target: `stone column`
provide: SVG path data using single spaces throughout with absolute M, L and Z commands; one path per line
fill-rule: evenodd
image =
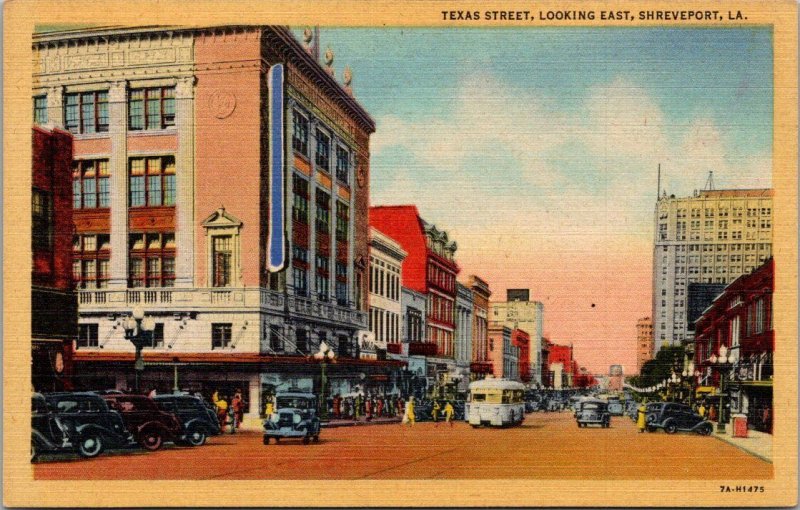
M 289 240 L 284 269 L 286 289 L 290 289 L 289 295 L 295 293 L 292 270 L 293 250 L 294 245 L 293 228 L 293 211 L 294 193 L 293 189 L 294 171 L 294 151 L 292 143 L 292 139 L 294 128 L 294 110 L 297 104 L 295 100 L 287 97 L 284 118 L 284 150 L 285 158 L 284 198 L 285 202 L 284 209 L 284 222 L 286 235 Z M 276 275 L 269 275 L 271 280 Z M 264 206 L 270 211 L 269 205 Z M 265 135 L 270 136 L 269 130 Z M 267 200 L 271 200 L 269 193 Z M 268 263 L 264 266 L 269 268 Z M 267 253 L 268 260 L 270 255 Z
M 308 254 L 309 261 L 308 282 L 308 297 L 316 296 L 316 245 L 317 241 L 316 218 L 316 194 L 317 186 L 316 143 L 317 140 L 316 131 L 318 124 L 318 120 L 309 114 L 309 157 L 311 169 L 311 174 L 309 178 L 309 192 L 308 223 L 310 232 Z
M 194 226 L 194 91 L 195 78 L 190 76 L 179 79 L 176 88 L 176 126 L 178 134 L 178 148 L 176 156 L 176 178 L 177 182 L 176 199 L 176 264 L 175 287 L 193 287 L 194 279 Z
M 109 92 L 109 133 L 111 141 L 111 155 L 109 163 L 111 177 L 111 202 L 110 215 L 111 231 L 110 235 L 111 249 L 109 288 L 123 289 L 127 287 L 128 267 L 128 176 L 127 149 L 127 83 L 123 81 L 112 82 Z
M 49 87 L 47 94 L 47 108 L 48 120 L 47 124 L 51 126 L 63 129 L 64 125 L 63 98 L 63 87 L 59 86 Z

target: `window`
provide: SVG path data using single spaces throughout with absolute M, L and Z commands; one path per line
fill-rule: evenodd
M 91 160 L 75 161 L 72 166 L 73 182 L 73 209 L 110 208 L 110 180 L 109 163 L 107 159 L 100 160 Z
M 316 130 L 317 140 L 316 163 L 318 168 L 326 172 L 329 172 L 330 144 L 330 138 L 320 130 Z
M 51 193 L 36 189 L 32 189 L 32 249 L 45 250 L 51 249 L 52 245 L 52 197 Z
M 341 147 L 337 146 L 336 151 L 336 178 L 343 183 L 348 183 L 349 170 L 350 166 L 349 155 L 349 151 Z
M 128 106 L 129 120 L 129 129 L 134 130 L 149 130 L 164 129 L 175 125 L 175 87 L 160 87 L 134 90 L 130 91 Z
M 307 330 L 303 329 L 297 329 L 295 334 L 296 344 L 296 350 L 302 353 L 308 353 L 308 334 Z
M 154 328 L 152 332 L 152 340 L 151 344 L 144 346 L 146 347 L 155 349 L 164 347 L 164 323 L 155 323 Z
M 324 301 L 328 301 L 329 291 L 329 257 L 320 255 L 317 255 L 316 260 L 316 272 L 315 283 L 318 299 Z
M 212 349 L 222 349 L 230 346 L 232 338 L 232 323 L 212 323 Z
M 292 212 L 294 221 L 306 224 L 308 223 L 308 204 L 309 192 L 308 181 L 297 175 L 293 175 L 293 205 Z
M 293 113 L 293 130 L 292 143 L 294 150 L 304 155 L 308 155 L 308 122 L 307 118 L 295 110 Z
M 307 264 L 308 260 L 308 252 L 306 248 L 299 246 L 293 246 L 293 260 Z
M 346 306 L 348 301 L 347 290 L 347 263 L 336 261 L 336 286 L 335 291 L 337 303 L 341 306 Z
M 108 284 L 110 261 L 110 234 L 85 234 L 74 236 L 73 241 L 73 282 L 78 289 L 106 288 Z
M 173 156 L 165 156 L 161 157 L 135 158 L 129 159 L 129 207 L 160 206 L 174 206 L 176 190 L 175 171 L 175 160 Z
M 336 208 L 336 214 L 337 218 L 336 225 L 336 241 L 347 241 L 348 237 L 349 223 L 349 208 L 344 202 L 337 201 Z
M 269 325 L 269 341 L 270 349 L 276 352 L 280 352 L 284 350 L 284 346 L 282 338 L 281 330 L 281 326 L 272 324 L 273 325 Z
M 98 324 L 79 324 L 79 327 L 77 343 L 77 348 L 86 347 L 99 347 L 98 337 L 99 339 L 98 330 Z
M 232 285 L 232 264 L 233 260 L 232 243 L 232 236 L 226 235 L 224 236 L 214 236 L 212 239 L 212 283 L 214 287 L 227 287 Z
M 296 294 L 302 296 L 307 296 L 308 292 L 308 284 L 307 269 L 295 266 L 293 268 L 293 283 Z
M 130 233 L 129 238 L 129 287 L 133 288 L 144 287 L 174 287 L 175 271 L 175 240 L 174 233 Z
M 33 98 L 34 118 L 34 123 L 41 125 L 48 123 L 47 96 L 37 96 Z
M 108 99 L 108 91 L 97 91 L 95 92 L 65 94 L 64 98 L 65 118 L 65 126 L 71 133 L 84 133 L 107 132 L 109 124 Z
M 318 189 L 316 191 L 316 229 L 318 233 L 329 233 L 330 229 L 330 195 L 322 190 Z

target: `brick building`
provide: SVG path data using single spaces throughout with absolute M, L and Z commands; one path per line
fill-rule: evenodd
M 72 247 L 72 136 L 66 131 L 35 126 L 32 133 L 33 154 L 32 171 L 32 291 L 31 314 L 32 356 L 32 384 L 35 391 L 57 391 L 71 388 L 73 342 L 78 335 L 77 312 L 77 297 L 72 286 L 71 275 L 73 270 Z
M 771 257 L 762 265 L 751 272 L 736 279 L 714 301 L 696 322 L 694 358 L 695 365 L 700 372 L 700 385 L 717 388 L 730 395 L 731 413 L 746 413 L 750 427 L 767 432 L 772 432 L 773 384 L 775 337 L 773 326 L 774 261 Z M 727 352 L 729 364 L 719 365 L 719 359 L 723 345 Z M 723 371 L 727 382 L 726 388 L 720 388 Z
M 472 359 L 470 365 L 470 380 L 481 379 L 492 372 L 492 366 L 488 356 L 488 327 L 489 299 L 491 295 L 491 291 L 487 282 L 474 274 L 469 276 L 468 285 L 472 292 L 473 312 L 472 317 L 473 321 L 472 332 Z
M 650 317 L 639 318 L 636 325 L 637 339 L 636 351 L 637 355 L 636 362 L 636 372 L 640 373 L 642 367 L 645 363 L 653 358 L 654 346 L 653 323 Z
M 123 322 L 137 306 L 156 322 L 151 345 L 145 348 L 143 386 L 167 391 L 175 387 L 202 392 L 242 390 L 250 406 L 248 416 L 257 416 L 267 394 L 290 387 L 319 391 L 320 367 L 309 359 L 323 340 L 334 348 L 340 361 L 330 367 L 329 391 L 343 393 L 369 387 L 385 390 L 398 362 L 361 360 L 356 339 L 368 329 L 368 267 L 369 139 L 375 123 L 344 86 L 298 42 L 287 27 L 261 26 L 104 28 L 45 32 L 34 34 L 33 106 L 36 120 L 64 128 L 73 134 L 74 256 L 73 277 L 79 293 L 80 333 L 75 356 L 79 386 L 93 388 L 132 386 L 133 346 L 124 337 Z
M 518 350 L 518 377 L 521 382 L 528 384 L 531 382 L 531 367 L 529 350 L 531 347 L 531 339 L 528 333 L 520 329 L 514 329 L 512 332 L 512 343 Z

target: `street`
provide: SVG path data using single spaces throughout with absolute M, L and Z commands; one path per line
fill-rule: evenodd
M 35 478 L 39 480 L 212 479 L 462 479 L 468 478 L 569 479 L 716 479 L 724 473 L 724 478 L 753 480 L 773 477 L 772 465 L 717 439 L 692 434 L 639 433 L 628 417 L 614 417 L 610 428 L 578 428 L 571 412 L 528 414 L 522 427 L 503 429 L 473 429 L 466 423 L 458 422 L 451 428 L 443 424 L 419 423 L 412 427 L 397 424 L 323 429 L 320 443 L 304 445 L 298 441 L 284 441 L 279 444 L 263 445 L 260 432 L 252 431 L 213 437 L 201 448 L 186 448 L 169 445 L 153 454 L 137 450 L 107 453 L 91 460 L 50 457 L 34 465 Z M 723 472 L 711 466 L 724 466 Z

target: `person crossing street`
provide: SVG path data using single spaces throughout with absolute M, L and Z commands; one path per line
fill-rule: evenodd
M 447 402 L 444 409 L 445 419 L 446 423 L 448 423 L 452 428 L 453 424 L 453 421 L 454 409 L 450 401 L 447 401 Z

